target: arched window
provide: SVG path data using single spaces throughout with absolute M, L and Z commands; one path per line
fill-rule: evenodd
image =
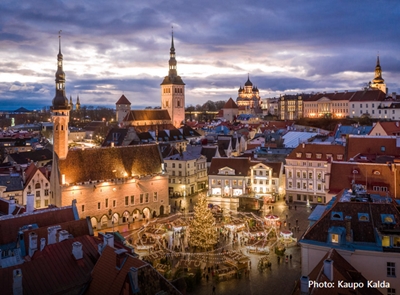
M 63 125 L 61 125 L 61 130 L 64 130 Z
M 56 132 L 58 129 L 58 125 L 56 125 L 56 130 L 55 128 Z
M 35 185 L 35 189 L 40 189 L 41 187 L 40 183 L 36 183 Z

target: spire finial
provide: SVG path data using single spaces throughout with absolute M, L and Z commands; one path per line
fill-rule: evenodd
M 171 50 L 174 50 L 174 43 L 173 28 L 173 24 L 171 27 L 171 34 L 172 38 L 171 43 Z
M 61 34 L 62 30 L 59 30 L 58 34 L 59 36 L 59 53 L 61 53 Z

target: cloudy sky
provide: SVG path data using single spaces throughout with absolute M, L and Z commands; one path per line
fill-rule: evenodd
M 254 1 L 224 0 L 157 1 L 105 0 L 66 1 L 52 0 L 1 0 L 0 8 L 0 109 L 15 109 L 22 106 L 32 110 L 50 105 L 55 92 L 54 78 L 58 48 L 58 31 L 62 29 L 62 49 L 68 99 L 72 95 L 74 103 L 78 94 L 83 105 L 112 107 L 121 95 L 125 94 L 135 108 L 160 105 L 160 83 L 167 74 L 172 25 L 174 29 L 178 73 L 186 84 L 186 105 L 202 104 L 208 100 L 225 100 L 237 97 L 237 89 L 246 82 L 248 72 L 252 82 L 258 87 L 262 98 L 304 92 L 358 90 L 372 79 L 377 55 L 379 53 L 384 78 L 390 92 L 400 92 L 400 41 L 398 29 L 400 18 L 400 1 L 394 0 L 317 0 L 258 0 Z

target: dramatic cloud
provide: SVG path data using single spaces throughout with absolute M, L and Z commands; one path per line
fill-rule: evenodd
M 195 105 L 210 100 L 226 100 L 230 97 L 236 98 L 239 86 L 244 84 L 249 73 L 252 82 L 258 87 L 263 98 L 278 96 L 285 93 L 343 90 L 357 90 L 373 79 L 376 57 L 379 53 L 384 78 L 391 92 L 400 92 L 400 40 L 396 29 L 400 12 L 400 1 L 355 0 L 351 1 L 323 0 L 319 1 L 259 0 L 248 2 L 240 0 L 222 1 L 209 0 L 177 1 L 113 1 L 105 0 L 71 1 L 25 0 L 18 1 L 4 0 L 0 3 L 0 98 L 2 108 L 14 109 L 22 106 L 36 109 L 50 105 L 54 94 L 54 78 L 58 48 L 58 31 L 62 29 L 62 49 L 67 82 L 67 95 L 75 100 L 78 95 L 82 104 L 113 106 L 122 94 L 126 95 L 134 107 L 160 106 L 160 83 L 168 71 L 171 25 L 174 31 L 178 72 L 186 84 L 186 103 Z

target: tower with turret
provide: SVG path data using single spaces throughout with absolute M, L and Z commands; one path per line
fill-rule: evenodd
M 55 96 L 52 101 L 52 105 L 51 109 L 52 113 L 51 117 L 53 124 L 53 148 L 54 152 L 58 157 L 60 159 L 65 159 L 67 155 L 68 151 L 68 127 L 69 119 L 70 105 L 66 96 L 65 91 L 65 74 L 63 70 L 63 56 L 61 52 L 61 37 L 59 34 L 59 52 L 57 56 L 57 70 L 55 76 Z
M 166 76 L 161 84 L 161 108 L 167 110 L 171 118 L 172 123 L 176 128 L 180 128 L 185 118 L 185 84 L 177 73 L 177 62 L 175 56 L 174 37 L 172 32 L 169 65 L 169 71 L 168 76 Z

